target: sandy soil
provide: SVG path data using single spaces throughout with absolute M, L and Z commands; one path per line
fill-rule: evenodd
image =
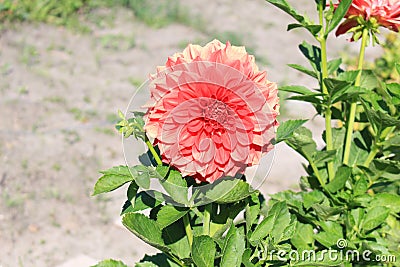
M 180 24 L 175 24 L 159 29 L 149 28 L 137 20 L 130 11 L 122 9 L 98 10 L 84 21 L 92 30 L 91 34 L 75 33 L 64 28 L 40 24 L 22 24 L 0 33 L 0 250 L 0 267 L 26 266 L 33 267 L 56 266 L 75 256 L 83 254 L 96 259 L 113 258 L 122 259 L 131 264 L 142 257 L 143 253 L 155 251 L 116 224 L 124 195 L 124 189 L 100 197 L 91 197 L 92 188 L 99 175 L 97 171 L 124 163 L 121 140 L 113 129 L 118 109 L 125 110 L 129 100 L 135 90 L 157 66 L 164 63 L 168 55 L 181 50 L 184 44 L 198 40 L 211 41 L 217 33 L 232 31 L 243 37 L 244 44 L 253 48 L 262 60 L 262 67 L 268 70 L 269 79 L 280 84 L 302 84 L 314 86 L 313 82 L 289 69 L 286 63 L 304 63 L 297 46 L 307 34 L 303 31 L 285 32 L 286 26 L 291 18 L 263 1 L 204 0 L 200 1 L 181 1 L 192 13 L 201 16 L 204 21 L 201 32 Z M 301 158 L 281 144 L 275 151 L 275 162 L 266 182 L 260 190 L 267 194 L 294 187 L 302 171 Z M 309 118 L 313 116 L 313 109 L 298 102 L 284 103 L 284 117 Z M 317 133 L 321 131 L 322 121 L 316 118 L 307 124 Z M 315 1 L 291 1 L 311 12 L 310 5 Z M 343 37 L 335 46 L 337 50 L 348 45 Z

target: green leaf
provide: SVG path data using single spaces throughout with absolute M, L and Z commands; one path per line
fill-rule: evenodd
M 122 222 L 124 226 L 142 240 L 150 245 L 159 249 L 163 251 L 169 251 L 170 249 L 166 247 L 162 238 L 162 233 L 161 229 L 156 221 L 150 219 L 144 215 L 139 213 L 125 213 L 122 218 Z
M 138 165 L 131 168 L 130 169 L 133 176 L 136 182 L 140 187 L 145 189 L 149 189 L 150 185 L 150 177 L 152 170 L 148 167 L 142 165 Z
M 317 214 L 318 217 L 320 217 L 325 220 L 331 219 L 335 219 L 336 218 L 335 216 L 339 214 L 343 211 L 343 208 L 337 207 L 331 207 L 326 205 L 318 204 L 314 204 L 312 207 Z
M 252 194 L 251 195 L 245 209 L 245 213 L 246 227 L 247 231 L 251 230 L 253 225 L 253 224 L 257 223 L 257 220 L 259 216 L 260 212 L 260 203 L 259 196 L 258 192 Z
M 368 189 L 368 183 L 364 176 L 362 176 L 355 184 L 353 191 L 354 196 L 357 196 L 365 194 Z
M 280 91 L 284 91 L 288 92 L 295 93 L 303 95 L 312 95 L 316 93 L 312 91 L 306 87 L 302 86 L 283 86 L 279 88 Z
M 334 178 L 326 187 L 330 192 L 334 193 L 340 190 L 344 187 L 352 172 L 352 168 L 345 166 L 340 166 L 337 171 Z
M 103 174 L 103 176 L 99 178 L 95 185 L 93 195 L 97 195 L 98 194 L 112 191 L 120 187 L 126 183 L 131 181 L 134 179 L 128 167 L 126 166 L 119 166 L 103 171 L 99 172 Z
M 321 232 L 314 236 L 314 237 L 316 241 L 317 241 L 325 247 L 328 248 L 330 248 L 337 244 L 337 242 L 342 236 L 335 233 L 329 232 Z
M 186 234 L 184 225 L 182 220 L 179 220 L 168 226 L 162 229 L 162 237 L 166 246 L 170 249 L 172 253 L 176 255 L 181 259 L 189 259 L 191 250 L 188 238 Z
M 395 66 L 398 74 L 400 74 L 400 63 L 395 63 Z
M 107 259 L 109 260 L 104 260 L 95 265 L 91 266 L 92 267 L 129 267 L 122 262 L 123 261 L 118 261 L 111 259 Z
M 313 45 L 308 44 L 307 42 L 303 41 L 303 43 L 299 45 L 299 48 L 300 50 L 303 54 L 309 61 L 315 72 L 319 73 L 321 70 L 321 49 Z
M 223 267 L 241 267 L 242 258 L 245 248 L 245 238 L 243 233 L 232 224 L 230 230 L 228 231 L 222 252 L 222 256 L 220 266 Z
M 242 258 L 242 265 L 243 263 L 245 267 L 256 267 L 256 265 L 251 262 L 252 250 L 249 248 L 247 248 L 244 252 Z
M 132 209 L 132 206 L 135 202 L 136 195 L 139 188 L 135 181 L 132 181 L 128 188 L 127 193 L 127 199 L 122 209 L 121 215 L 122 215 L 127 212 L 128 209 Z
M 381 206 L 376 206 L 371 209 L 365 214 L 362 226 L 363 230 L 368 231 L 373 229 L 377 227 L 383 223 L 389 215 L 390 211 L 388 208 Z
M 400 120 L 397 119 L 379 110 L 377 111 L 370 109 L 371 110 L 366 110 L 366 114 L 367 113 L 371 123 L 377 127 L 379 133 L 384 129 L 391 126 L 400 127 Z
M 280 124 L 280 125 L 277 130 L 276 137 L 276 143 L 283 141 L 292 136 L 294 131 L 304 124 L 307 120 L 289 120 Z
M 329 75 L 334 73 L 334 72 L 338 70 L 342 62 L 342 59 L 340 58 L 336 59 L 334 59 L 328 62 L 327 66 L 328 70 L 328 73 Z
M 288 138 L 290 139 L 285 140 L 286 143 L 296 151 L 307 159 L 312 161 L 312 157 L 316 150 L 316 144 L 312 137 L 312 134 L 310 130 L 304 127 L 298 127 L 293 133 L 292 137 Z
M 161 184 L 165 190 L 173 200 L 179 203 L 184 204 L 188 204 L 188 192 L 187 183 L 186 181 L 178 171 L 174 170 L 170 170 L 168 176 L 165 178 L 160 180 Z M 164 177 L 165 168 L 156 168 L 157 172 L 159 173 L 161 177 Z
M 319 97 L 323 95 L 324 94 L 316 93 L 312 95 L 297 95 L 288 97 L 287 100 L 295 100 L 307 102 L 317 105 L 321 105 L 322 103 L 322 99 Z
M 337 153 L 337 151 L 335 150 L 331 150 L 327 151 L 326 150 L 322 151 L 316 151 L 313 155 L 313 159 L 315 163 L 315 164 L 328 162 L 333 160 L 335 157 Z
M 159 253 L 154 255 L 148 256 L 150 255 L 145 255 L 145 256 L 140 262 L 135 264 L 135 267 L 179 267 L 182 265 L 179 265 L 168 258 L 166 254 L 162 253 Z
M 305 17 L 301 15 L 291 6 L 284 0 L 265 0 L 268 2 L 274 5 L 282 10 L 297 20 L 301 25 L 302 26 L 308 30 L 315 36 L 316 36 L 321 28 L 321 26 L 319 25 L 314 25 Z M 298 26 L 290 26 L 288 30 L 292 28 L 297 27 Z
M 306 224 L 298 223 L 297 228 L 292 238 L 291 239 L 291 243 L 299 250 L 306 249 L 310 249 L 312 246 L 314 239 L 314 235 L 313 228 L 310 224 Z
M 183 217 L 189 210 L 189 208 L 180 207 L 176 207 L 171 205 L 166 205 L 161 208 L 157 214 L 157 223 L 161 226 L 159 227 L 164 228 L 169 225 L 173 223 Z
M 338 94 L 345 90 L 349 87 L 351 86 L 351 82 L 341 80 L 337 79 L 329 78 L 325 78 L 324 80 L 324 84 L 325 84 L 328 91 L 332 98 L 333 98 Z
M 254 192 L 248 183 L 245 182 L 236 178 L 226 178 L 215 181 L 212 185 L 210 189 L 205 192 L 206 198 L 220 204 L 237 202 L 249 196 Z
M 281 238 L 285 229 L 289 226 L 290 222 L 290 214 L 288 210 L 287 206 L 285 202 L 276 202 L 271 208 L 267 216 L 256 228 L 249 239 L 250 243 L 256 244 L 260 240 L 264 238 L 268 235 L 271 235 L 278 244 L 281 240 Z
M 192 251 L 192 255 L 194 263 L 199 267 L 213 267 L 214 265 L 214 259 L 216 251 L 216 246 L 212 238 L 208 236 L 204 235 L 200 235 L 202 236 L 195 236 L 193 240 Z
M 339 4 L 334 13 L 332 20 L 329 22 L 328 27 L 325 33 L 325 36 L 329 36 L 328 35 L 332 30 L 336 28 L 336 27 L 341 21 L 346 14 L 352 2 L 352 0 L 341 0 Z
M 310 192 L 304 193 L 303 198 L 303 204 L 306 209 L 309 209 L 312 205 L 316 204 L 320 204 L 325 198 L 324 194 L 320 191 L 316 190 Z
M 288 64 L 288 66 L 292 68 L 308 75 L 316 79 L 318 79 L 318 77 L 317 72 L 316 72 L 312 70 L 310 70 L 303 66 L 296 64 Z
M 389 208 L 391 212 L 395 213 L 399 213 L 400 211 L 400 196 L 398 195 L 397 195 L 384 192 L 382 193 L 376 194 L 370 203 L 371 208 L 372 207 L 377 206 L 383 206 Z

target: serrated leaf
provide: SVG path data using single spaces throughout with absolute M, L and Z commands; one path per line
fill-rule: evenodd
M 325 36 L 329 36 L 328 35 L 332 30 L 336 28 L 346 14 L 352 2 L 352 0 L 344 0 L 340 1 L 338 6 L 335 10 L 332 20 L 330 21 L 326 31 L 325 34 Z
M 188 192 L 187 183 L 186 181 L 178 171 L 174 170 L 170 170 L 167 177 L 163 179 L 160 180 L 161 184 L 165 190 L 173 200 L 179 203 L 184 204 L 188 204 Z M 156 168 L 157 172 L 159 173 L 161 177 L 165 177 L 164 169 Z
M 245 182 L 236 178 L 226 178 L 215 181 L 212 185 L 210 189 L 208 189 L 205 193 L 206 198 L 220 204 L 233 203 L 242 200 L 250 195 L 254 192 L 248 183 Z
M 159 226 L 156 221 L 150 219 L 144 215 L 139 213 L 127 213 L 123 215 L 122 220 L 123 225 L 130 231 L 145 242 L 152 246 L 157 248 L 165 252 L 171 250 L 166 247 L 162 238 L 162 232 Z
M 340 166 L 337 171 L 334 178 L 326 187 L 330 192 L 334 193 L 342 189 L 345 185 L 347 181 L 350 177 L 352 170 L 352 168 L 345 166 Z
M 216 246 L 212 238 L 208 236 L 204 235 L 200 235 L 202 236 L 196 236 L 193 238 L 192 253 L 193 260 L 197 267 L 213 267 L 214 265 L 214 259 L 216 251 Z
M 169 225 L 173 223 L 183 217 L 189 210 L 189 208 L 181 207 L 177 207 L 170 205 L 164 205 L 157 214 L 157 223 L 161 226 L 159 227 L 164 228 Z
M 226 240 L 222 252 L 222 256 L 220 266 L 223 267 L 240 267 L 242 261 L 242 257 L 245 249 L 245 236 L 241 233 L 239 229 L 236 228 L 234 224 L 232 224 L 230 229 L 227 235 Z
M 91 266 L 92 267 L 129 267 L 122 262 L 123 261 L 118 261 L 111 259 L 107 259 L 109 260 L 104 260 L 95 265 Z
M 99 178 L 95 185 L 93 194 L 91 195 L 96 195 L 98 194 L 112 191 L 120 187 L 126 183 L 131 181 L 134 179 L 130 172 L 128 167 L 126 166 L 119 166 L 100 172 L 104 175 L 103 176 Z
M 277 130 L 276 137 L 276 143 L 283 141 L 292 136 L 294 131 L 304 124 L 308 120 L 289 120 L 280 124 L 280 125 Z

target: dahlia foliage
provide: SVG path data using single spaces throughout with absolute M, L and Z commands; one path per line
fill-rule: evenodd
M 147 134 L 154 139 L 160 150 L 163 162 L 172 166 L 179 170 L 183 176 L 192 176 L 198 182 L 212 182 L 219 178 L 226 176 L 233 176 L 244 171 L 246 167 L 258 164 L 262 154 L 272 149 L 271 141 L 274 136 L 274 126 L 278 125 L 276 119 L 279 108 L 276 84 L 267 80 L 265 71 L 259 71 L 253 56 L 248 54 L 244 47 L 238 47 L 215 40 L 202 47 L 198 45 L 189 45 L 182 53 L 178 53 L 169 58 L 165 66 L 159 67 L 157 73 L 151 76 L 150 88 L 151 92 L 151 101 L 146 104 L 148 108 L 144 128 Z

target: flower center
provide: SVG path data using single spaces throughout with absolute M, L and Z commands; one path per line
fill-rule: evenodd
M 213 124 L 213 122 L 216 122 L 220 124 L 220 125 L 224 125 L 226 122 L 230 114 L 229 109 L 229 107 L 224 103 L 215 99 L 213 99 L 209 101 L 209 102 L 203 109 L 203 115 L 205 119 L 205 121 L 210 123 Z

